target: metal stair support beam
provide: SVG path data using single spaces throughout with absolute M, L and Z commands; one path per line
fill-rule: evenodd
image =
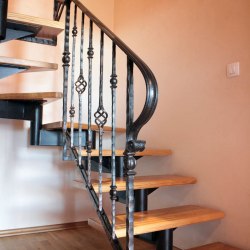
M 156 250 L 173 250 L 173 231 L 176 229 L 170 229 L 168 230 L 163 230 L 158 232 L 158 234 L 156 246 Z
M 30 144 L 33 145 L 39 145 L 40 139 L 40 132 L 42 125 L 42 120 L 43 108 L 41 104 L 37 104 L 39 105 L 35 105 L 34 108 L 33 118 L 30 123 Z
M 7 23 L 7 18 L 8 4 L 8 0 L 1 0 L 0 3 L 0 40 L 1 40 L 5 39 L 6 35 Z

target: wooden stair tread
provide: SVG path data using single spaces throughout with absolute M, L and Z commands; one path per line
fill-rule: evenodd
M 64 96 L 63 95 L 61 92 L 40 92 L 36 93 L 6 93 L 0 94 L 0 100 L 9 100 L 16 101 L 14 100 L 25 101 L 39 101 L 47 103 L 60 99 Z
M 40 27 L 39 31 L 36 37 L 45 38 L 53 38 L 57 36 L 58 34 L 64 30 L 64 23 L 62 22 L 55 21 L 27 15 L 16 13 L 8 12 L 7 19 L 8 22 L 19 24 L 23 24 L 33 26 Z
M 8 57 L 0 56 L 0 66 L 4 66 L 20 68 L 26 68 L 25 72 L 31 72 L 44 71 L 57 70 L 58 66 L 57 64 L 53 63 L 44 62 L 31 60 L 21 59 L 12 58 Z
M 195 247 L 188 250 L 241 250 L 238 248 L 234 247 L 224 244 L 220 242 L 215 242 L 217 243 L 214 243 L 198 247 Z
M 150 176 L 135 176 L 134 185 L 134 189 L 140 189 L 155 188 L 167 186 L 172 186 L 183 185 L 194 184 L 198 181 L 193 177 L 190 177 L 174 175 L 154 175 Z M 117 190 L 120 191 L 125 191 L 126 189 L 126 179 L 124 178 L 116 178 L 116 182 Z M 110 191 L 111 179 L 109 178 L 105 178 L 103 179 L 102 190 L 104 192 L 108 192 Z M 92 184 L 95 190 L 98 191 L 98 180 L 94 180 L 93 179 Z
M 157 231 L 165 230 L 204 222 L 221 219 L 224 217 L 224 213 L 220 211 L 214 209 L 208 208 L 192 205 L 186 205 L 184 206 L 168 208 L 139 212 L 134 212 L 134 233 L 135 235 Z M 126 237 L 126 214 L 116 215 L 116 231 L 117 237 Z
M 44 129 L 49 130 L 57 130 L 62 129 L 63 123 L 62 121 L 57 121 L 59 122 L 56 122 L 45 124 L 43 126 Z M 92 130 L 96 131 L 98 130 L 98 126 L 94 124 L 92 124 L 91 127 Z M 104 126 L 104 131 L 112 131 L 112 127 L 108 126 Z M 116 128 L 116 132 L 126 132 L 126 129 L 122 128 Z M 87 130 L 88 129 L 88 125 L 87 124 L 83 124 L 82 127 L 83 130 Z M 78 129 L 79 123 L 74 123 L 74 129 Z M 67 122 L 67 128 L 70 129 L 70 122 Z
M 167 156 L 173 153 L 172 152 L 172 151 L 168 149 L 145 149 L 145 150 L 141 152 L 137 152 L 136 155 L 137 156 Z M 124 149 L 117 149 L 116 151 L 115 149 L 116 155 L 117 156 L 124 156 L 123 153 L 124 153 Z M 102 155 L 105 156 L 110 156 L 112 155 L 112 151 L 110 150 L 103 150 Z M 92 150 L 91 155 L 92 157 L 96 157 L 99 156 L 99 150 Z M 87 154 L 86 150 L 82 150 L 82 156 L 87 156 Z

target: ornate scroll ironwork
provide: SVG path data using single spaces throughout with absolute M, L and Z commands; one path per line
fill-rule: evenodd
M 82 159 L 82 108 L 82 95 L 85 91 L 87 86 L 87 83 L 84 78 L 83 73 L 83 56 L 84 36 L 84 20 L 85 16 L 83 12 L 82 14 L 81 25 L 81 36 L 80 55 L 80 74 L 75 84 L 76 91 L 78 92 L 79 101 L 79 105 L 78 130 L 78 143 L 79 147 L 78 160 L 78 164 L 81 165 Z
M 97 125 L 99 129 L 99 192 L 98 190 L 99 196 L 99 211 L 102 211 L 103 207 L 102 198 L 102 156 L 103 144 L 102 146 L 103 140 L 103 128 L 107 121 L 108 115 L 108 114 L 105 110 L 103 104 L 103 67 L 104 47 L 104 35 L 103 31 L 101 31 L 100 48 L 100 76 L 99 95 L 99 106 L 97 110 L 94 115 L 95 117 L 95 122 Z

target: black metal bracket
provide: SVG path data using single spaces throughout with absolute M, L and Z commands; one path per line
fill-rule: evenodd
M 49 131 L 42 129 L 43 101 L 16 101 L 0 100 L 0 118 L 21 120 L 25 120 L 30 121 L 30 144 L 37 146 L 63 146 L 63 139 L 62 130 L 58 129 L 58 130 Z M 83 137 L 82 140 L 83 144 L 82 147 L 86 146 L 87 136 L 87 130 L 82 132 Z M 74 142 L 77 147 L 78 145 L 78 131 L 74 131 Z M 96 146 L 95 142 L 96 136 L 96 132 L 92 130 L 92 137 L 94 142 L 93 147 L 94 149 Z
M 31 122 L 30 137 L 30 144 L 33 145 L 39 145 L 40 130 L 42 125 L 42 102 L 32 101 L 15 101 L 1 100 L 0 103 L 0 118 L 10 119 L 27 120 Z
M 65 1 L 61 0 L 54 0 L 54 9 L 53 18 L 55 21 L 59 21 L 63 12 L 64 7 L 65 5 Z
M 9 21 L 7 21 L 6 26 L 6 34 L 5 38 L 0 41 L 1 43 L 6 42 L 11 40 L 20 39 L 20 40 L 25 38 L 28 37 L 33 37 L 38 33 L 41 28 L 41 27 L 37 25 L 33 25 L 31 26 L 27 24 L 17 23 Z
M 55 46 L 57 45 L 57 37 L 51 38 L 52 39 L 46 38 L 40 38 L 32 36 L 26 36 L 28 37 L 23 37 L 18 39 L 18 40 L 30 42 L 35 43 L 46 45 Z
M 116 177 L 123 177 L 124 175 L 124 157 L 118 156 L 116 158 L 115 156 L 116 166 Z M 112 162 L 111 156 L 103 156 L 103 158 L 102 165 L 105 172 L 106 173 L 111 173 L 111 160 Z M 96 171 L 98 172 L 99 157 L 92 157 L 93 167 L 92 171 Z M 92 145 L 92 148 L 95 148 L 95 145 Z M 94 143 L 94 138 L 93 141 Z
M 41 129 L 40 132 L 39 146 L 63 146 L 63 135 L 62 130 L 49 130 Z M 84 147 L 86 146 L 87 136 L 87 132 L 88 131 L 84 130 L 82 132 L 82 147 Z M 78 146 L 78 131 L 75 131 L 74 134 L 74 145 L 77 146 Z M 92 138 L 96 139 L 96 132 L 94 131 L 92 131 Z M 93 146 L 95 147 L 95 143 Z
M 56 46 L 57 44 L 57 37 L 50 38 L 36 37 L 37 33 L 41 30 L 41 26 L 37 25 L 32 25 L 32 26 L 24 24 L 17 23 L 9 21 L 6 24 L 6 35 L 0 42 L 2 43 L 7 41 L 16 39 L 18 40 L 41 44 L 45 45 Z

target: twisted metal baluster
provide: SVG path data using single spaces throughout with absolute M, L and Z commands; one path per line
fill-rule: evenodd
M 63 158 L 66 159 L 67 157 L 67 142 L 66 138 L 67 126 L 67 108 L 68 88 L 68 75 L 70 63 L 69 41 L 70 18 L 70 7 L 71 1 L 68 0 L 65 2 L 66 6 L 65 25 L 65 31 L 64 46 L 64 50 L 62 59 L 63 65 Z
M 87 83 L 84 78 L 83 73 L 83 55 L 84 37 L 84 17 L 85 17 L 84 13 L 82 13 L 81 30 L 81 36 L 80 55 L 80 73 L 78 78 L 75 84 L 76 90 L 78 92 L 79 102 L 79 112 L 78 121 L 79 125 L 78 130 L 79 128 L 78 135 L 78 143 L 79 147 L 78 158 L 78 165 L 80 166 L 82 162 L 82 94 L 84 93 L 87 86 Z
M 115 155 L 116 141 L 116 91 L 117 85 L 116 64 L 116 45 L 113 41 L 112 48 L 112 72 L 110 82 L 111 86 L 112 102 L 112 128 L 111 147 L 112 153 L 111 162 L 111 166 L 112 182 L 110 188 L 110 196 L 112 203 L 112 238 L 115 239 L 115 229 L 116 219 L 115 221 L 116 211 L 117 192 L 116 179 L 116 163 L 115 159 L 116 153 Z
M 75 73 L 75 57 L 76 41 L 76 37 L 78 32 L 77 29 L 77 5 L 75 5 L 74 12 L 74 25 L 72 31 L 72 36 L 73 40 L 72 47 L 72 59 L 71 78 L 71 104 L 69 112 L 70 114 L 70 120 L 71 136 L 70 140 L 71 146 L 72 147 L 74 143 L 74 118 L 75 114 L 74 99 L 74 85 L 75 79 L 74 81 Z
M 88 168 L 88 186 L 92 185 L 91 184 L 91 162 L 92 142 L 92 136 L 91 125 L 92 105 L 92 62 L 94 54 L 93 43 L 93 22 L 94 21 L 90 20 L 89 37 L 89 46 L 87 54 L 88 54 L 89 67 L 88 72 L 88 131 L 87 148 Z
M 103 66 L 104 46 L 104 35 L 103 31 L 101 31 L 100 48 L 100 76 L 99 95 L 99 106 L 97 110 L 94 115 L 95 117 L 95 122 L 97 125 L 99 129 L 99 189 L 98 187 L 99 191 L 98 190 L 99 196 L 99 211 L 102 211 L 103 207 L 102 202 L 102 152 L 103 132 L 103 128 L 107 121 L 108 115 L 108 114 L 105 110 L 103 104 Z
M 126 121 L 127 119 L 126 130 L 126 138 L 127 142 L 126 149 L 124 153 L 125 157 L 124 158 L 124 162 L 126 181 L 126 250 L 134 250 L 134 179 L 135 173 L 134 169 L 136 165 L 136 161 L 134 157 L 135 153 L 133 146 L 130 142 L 131 138 L 129 138 L 129 133 L 133 123 L 134 115 L 134 90 L 133 67 L 134 65 L 132 60 L 128 58 L 127 63 L 127 108 L 126 112 L 127 116 Z

